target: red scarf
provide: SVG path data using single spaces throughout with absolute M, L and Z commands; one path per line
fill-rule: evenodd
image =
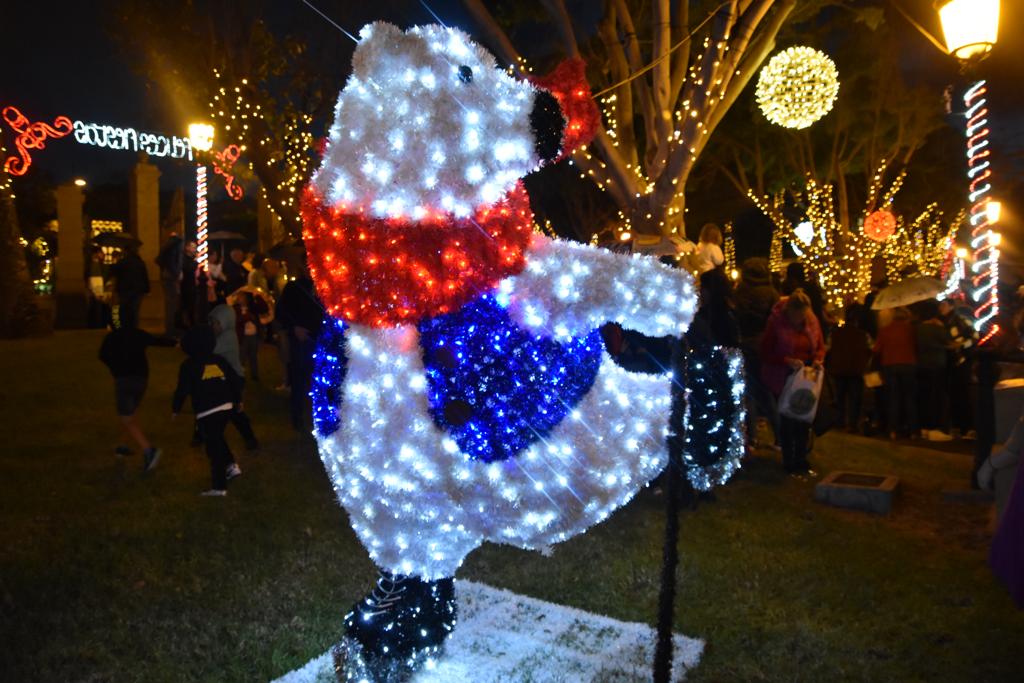
M 495 288 L 502 279 L 520 273 L 525 265 L 524 253 L 533 235 L 533 217 L 525 187 L 520 182 L 498 203 L 477 209 L 473 217 L 460 219 L 446 213 L 432 214 L 423 220 L 377 218 L 361 212 L 351 213 L 345 206 L 327 207 L 312 185 L 305 190 L 302 198 L 303 236 L 312 276 L 323 304 L 333 317 L 373 327 L 387 327 L 414 323 L 421 319 L 454 311 L 467 302 Z

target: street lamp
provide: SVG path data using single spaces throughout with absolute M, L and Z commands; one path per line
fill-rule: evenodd
M 997 40 L 1000 8 L 1000 0 L 950 0 L 939 4 L 938 10 L 948 51 L 957 58 L 964 61 L 980 59 L 991 51 Z
M 197 252 L 196 261 L 200 271 L 204 273 L 208 272 L 208 241 L 207 170 L 204 163 L 197 161 L 196 172 L 197 201 L 196 224 Z M 198 151 L 208 151 L 213 147 L 214 129 L 212 125 L 204 123 L 193 123 L 188 126 L 188 136 L 192 148 Z
M 971 85 L 964 94 L 966 126 L 970 211 L 970 222 L 972 230 L 971 245 L 976 254 L 972 268 L 972 297 L 975 302 L 975 327 L 980 335 L 979 345 L 984 345 L 999 332 L 998 270 L 1000 234 L 993 229 L 999 218 L 999 205 L 988 196 L 992 188 L 986 81 L 980 80 Z M 1000 0 L 947 0 L 937 5 L 948 52 L 958 59 L 967 71 L 988 55 L 997 41 L 1000 9 Z

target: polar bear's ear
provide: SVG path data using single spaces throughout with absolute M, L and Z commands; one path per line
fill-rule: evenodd
M 352 58 L 353 74 L 358 78 L 362 78 L 379 67 L 382 59 L 386 56 L 400 53 L 408 39 L 405 33 L 398 27 L 388 22 L 378 21 L 365 25 L 359 32 L 359 43 Z

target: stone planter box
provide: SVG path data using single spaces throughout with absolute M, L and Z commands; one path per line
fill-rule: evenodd
M 818 502 L 842 508 L 860 510 L 885 515 L 891 511 L 892 504 L 899 481 L 896 476 L 838 471 L 831 473 L 815 486 L 814 499 Z

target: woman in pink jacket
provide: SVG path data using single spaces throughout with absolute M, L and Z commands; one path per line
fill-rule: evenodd
M 819 323 L 812 311 L 810 299 L 801 289 L 797 289 L 791 295 L 780 300 L 774 307 L 761 342 L 761 379 L 778 400 L 780 396 L 790 374 L 809 365 L 821 370 L 825 354 L 823 337 Z M 810 424 L 782 415 L 780 415 L 780 440 L 785 470 L 789 473 L 809 473 L 807 457 Z

